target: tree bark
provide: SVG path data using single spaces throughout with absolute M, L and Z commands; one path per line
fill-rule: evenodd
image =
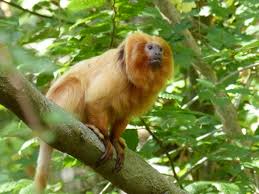
M 217 103 L 212 102 L 215 108 L 216 112 L 220 119 L 224 129 L 225 133 L 229 135 L 240 134 L 241 130 L 240 126 L 238 122 L 236 109 L 229 99 L 226 93 L 222 91 L 218 91 L 214 94 L 216 98 L 222 98 L 226 99 L 226 103 L 224 106 L 216 104 Z M 187 47 L 192 49 L 192 50 L 195 55 L 195 60 L 193 64 L 194 69 L 198 72 L 208 80 L 217 85 L 217 77 L 215 73 L 211 67 L 203 61 L 201 51 L 198 45 L 193 37 L 191 33 L 188 29 L 185 29 L 181 32 L 184 37 L 184 43 Z M 181 21 L 179 12 L 177 10 L 170 0 L 162 0 L 164 1 L 155 0 L 155 3 L 162 13 L 168 18 L 171 23 L 173 28 L 176 24 L 180 24 Z
M 69 154 L 91 167 L 117 187 L 130 194 L 162 194 L 167 193 L 178 194 L 185 193 L 173 183 L 172 179 L 168 179 L 153 168 L 134 152 L 128 149 L 125 150 L 125 162 L 122 170 L 118 173 L 114 173 L 113 170 L 115 163 L 115 159 L 114 158 L 99 167 L 95 168 L 95 163 L 104 150 L 104 146 L 93 132 L 71 115 L 47 99 L 30 83 L 15 69 L 10 65 L 10 61 L 5 60 L 6 58 L 3 54 L 3 49 L 0 44 L 0 103 L 13 112 L 32 129 L 33 129 L 38 136 L 56 149 Z M 58 115 L 59 122 L 49 119 L 45 116 L 50 115 Z M 49 134 L 51 133 L 53 138 L 49 138 Z

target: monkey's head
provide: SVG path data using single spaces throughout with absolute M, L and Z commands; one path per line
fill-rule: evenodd
M 173 61 L 171 49 L 167 42 L 161 38 L 156 36 L 151 36 L 147 34 L 138 32 L 128 36 L 123 44 L 124 46 L 124 57 L 126 68 L 126 73 L 128 78 L 135 86 L 140 87 L 146 89 L 161 89 L 162 85 L 164 85 L 167 79 L 169 79 L 171 75 L 173 66 Z

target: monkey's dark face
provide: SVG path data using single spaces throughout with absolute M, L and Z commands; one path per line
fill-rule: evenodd
M 163 49 L 158 43 L 152 42 L 148 42 L 150 43 L 146 43 L 145 48 L 144 47 L 147 57 L 148 55 L 149 60 L 149 64 L 154 68 L 158 68 L 162 64 L 163 54 Z

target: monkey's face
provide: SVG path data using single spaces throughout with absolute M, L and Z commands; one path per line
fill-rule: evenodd
M 147 42 L 145 45 L 144 50 L 147 56 L 149 65 L 151 65 L 152 68 L 159 68 L 162 63 L 163 55 L 163 50 L 162 45 L 161 47 L 159 43 L 151 42 Z
M 156 36 L 152 36 L 142 33 L 133 33 L 135 34 L 129 35 L 125 42 L 124 52 L 125 54 L 125 62 L 127 75 L 129 80 L 137 86 L 146 87 L 150 87 L 160 80 L 164 80 L 168 79 L 171 74 L 172 70 L 172 53 L 170 47 L 166 41 L 161 38 Z

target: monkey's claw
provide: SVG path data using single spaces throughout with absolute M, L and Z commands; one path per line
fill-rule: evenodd
M 122 169 L 124 162 L 125 157 L 124 153 L 117 155 L 117 157 L 115 166 L 116 167 L 112 170 L 117 173 Z
M 118 140 L 113 140 L 113 142 L 112 143 L 116 151 L 117 155 L 115 167 L 113 170 L 114 172 L 118 172 L 122 169 L 124 162 L 125 156 L 124 152 L 125 144 L 124 140 L 121 138 Z
M 104 163 L 108 160 L 112 158 L 113 154 L 112 144 L 111 143 L 109 139 L 110 138 L 104 138 L 103 141 L 105 147 L 105 151 L 102 156 L 98 159 L 96 163 L 96 167 L 97 167 Z
M 119 140 L 120 145 L 123 150 L 125 149 L 126 145 L 126 143 L 124 139 L 120 137 Z
M 85 124 L 85 126 L 92 130 L 98 137 L 102 142 L 104 140 L 104 136 L 98 128 L 93 125 L 89 124 Z

